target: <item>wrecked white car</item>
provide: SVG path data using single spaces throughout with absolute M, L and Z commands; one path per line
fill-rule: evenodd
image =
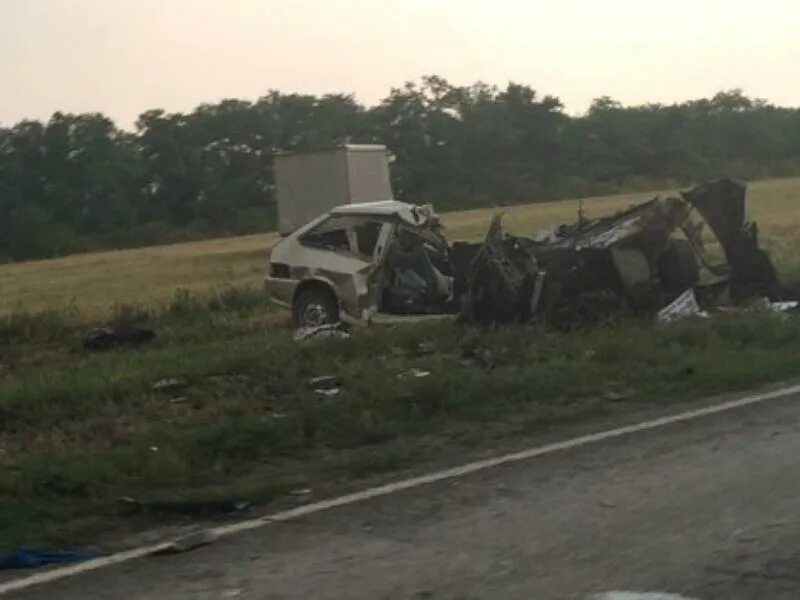
M 291 310 L 295 327 L 315 327 L 340 321 L 356 324 L 449 316 L 458 312 L 448 245 L 442 233 L 439 221 L 431 208 L 394 201 L 341 205 L 299 229 L 276 244 L 271 253 L 266 288 L 273 301 Z

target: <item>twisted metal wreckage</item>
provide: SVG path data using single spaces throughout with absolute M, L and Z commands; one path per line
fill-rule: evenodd
M 617 314 L 651 314 L 667 320 L 757 298 L 779 301 L 787 297 L 768 254 L 759 247 L 757 225 L 746 221 L 746 186 L 727 178 L 667 197 L 657 197 L 606 217 L 587 221 L 580 210 L 577 222 L 529 237 L 504 233 L 500 215 L 493 218 L 483 242 L 448 242 L 433 209 L 394 201 L 339 206 L 280 241 L 272 250 L 266 285 L 275 302 L 292 309 L 297 328 L 329 327 L 340 321 L 363 324 L 460 316 L 464 321 L 485 323 L 539 320 L 559 327 L 591 322 Z
M 457 288 L 461 287 L 462 315 L 466 320 L 487 323 L 539 318 L 559 325 L 621 313 L 660 313 L 667 318 L 681 310 L 707 308 L 763 297 L 780 301 L 785 295 L 770 257 L 759 245 L 757 224 L 746 221 L 746 186 L 730 179 L 700 185 L 675 197 L 657 197 L 611 216 L 559 226 L 556 230 L 528 238 L 503 233 L 500 216 L 494 217 L 483 244 L 455 243 L 451 249 Z

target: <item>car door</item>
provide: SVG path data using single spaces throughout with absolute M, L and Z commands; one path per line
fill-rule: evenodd
M 368 292 L 364 283 L 364 274 L 369 272 L 374 265 L 374 258 L 359 252 L 353 227 L 360 219 L 348 216 L 335 215 L 327 219 L 303 235 L 299 239 L 303 254 L 296 262 L 307 266 L 307 273 L 304 278 L 323 281 L 332 287 L 342 310 L 360 319 L 360 306 Z
M 352 228 L 357 251 L 362 257 L 371 259 L 370 265 L 359 271 L 356 276 L 358 280 L 357 284 L 360 289 L 364 290 L 364 295 L 360 307 L 361 318 L 369 322 L 378 309 L 383 285 L 383 262 L 394 231 L 395 226 L 391 221 L 374 218 L 365 218 L 354 224 Z

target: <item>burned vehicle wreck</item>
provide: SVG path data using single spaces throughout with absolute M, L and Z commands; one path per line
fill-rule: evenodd
M 488 322 L 535 317 L 561 325 L 616 314 L 655 313 L 690 289 L 703 306 L 710 307 L 761 297 L 777 300 L 784 295 L 769 255 L 758 246 L 757 225 L 746 221 L 746 185 L 727 179 L 695 187 L 677 196 L 653 198 L 606 217 L 590 220 L 579 217 L 576 223 L 528 237 L 497 234 L 498 223 L 482 245 L 454 244 L 456 254 L 474 254 L 474 259 L 457 261 L 468 282 L 465 307 L 467 319 Z
M 746 185 L 727 179 L 698 186 L 677 196 L 659 197 L 632 206 L 613 215 L 592 220 L 578 218 L 577 222 L 529 237 L 499 234 L 499 220 L 482 244 L 454 244 L 454 252 L 468 257 L 457 262 L 466 281 L 465 317 L 481 323 L 536 318 L 557 324 L 569 324 L 617 314 L 654 314 L 690 289 L 706 308 L 763 297 L 779 301 L 784 295 L 769 255 L 758 244 L 757 225 L 746 221 Z
M 690 289 L 702 304 L 709 307 L 757 297 L 779 299 L 782 294 L 774 266 L 766 252 L 759 247 L 756 224 L 746 222 L 746 186 L 730 179 L 704 184 L 676 196 L 655 198 L 606 217 L 590 220 L 579 217 L 576 223 L 528 237 L 504 233 L 499 214 L 492 219 L 484 241 L 448 243 L 433 209 L 393 201 L 340 206 L 275 245 L 266 284 L 275 301 L 293 310 L 293 321 L 299 328 L 341 321 L 363 323 L 446 317 L 458 314 L 466 321 L 485 323 L 538 319 L 555 324 L 568 324 L 616 314 L 654 314 Z

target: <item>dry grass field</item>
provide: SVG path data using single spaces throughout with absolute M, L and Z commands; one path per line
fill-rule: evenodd
M 275 233 L 264 234 L 128 250 L 95 253 L 50 260 L 24 262 L 0 266 L 0 314 L 23 310 L 27 311 L 74 306 L 86 315 L 101 318 L 117 304 L 155 304 L 171 299 L 179 287 L 201 295 L 222 288 L 260 284 L 269 250 L 276 239 Z M 754 182 L 750 187 L 749 208 L 751 217 L 759 222 L 764 243 L 773 253 L 781 272 L 790 279 L 800 275 L 800 207 L 800 178 Z M 569 201 L 506 207 L 506 228 L 515 233 L 531 233 L 546 227 L 573 220 L 576 216 L 577 201 Z M 494 209 L 482 209 L 444 214 L 444 220 L 451 239 L 475 239 L 481 236 Z M 649 197 L 645 192 L 585 199 L 584 207 L 588 217 L 602 215 Z

